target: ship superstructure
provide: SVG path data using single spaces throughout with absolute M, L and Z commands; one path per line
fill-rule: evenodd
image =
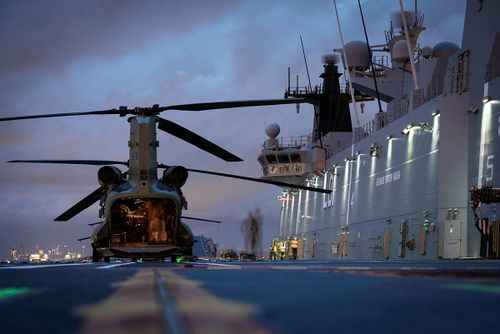
M 500 3 L 493 1 L 471 1 L 467 1 L 462 47 L 446 41 L 431 47 L 417 45 L 418 37 L 423 28 L 424 16 L 417 12 L 406 12 L 397 19 L 393 19 L 385 35 L 387 44 L 377 49 L 386 52 L 383 56 L 370 56 L 366 43 L 357 41 L 347 43 L 343 50 L 349 67 L 344 69 L 356 92 L 352 95 L 339 84 L 340 64 L 330 57 L 326 59 L 320 87 L 288 88 L 284 96 L 307 98 L 315 106 L 312 135 L 285 141 L 278 137 L 279 125 L 273 125 L 265 129 L 269 137 L 258 158 L 265 178 L 279 179 L 331 189 L 331 196 L 285 188 L 281 199 L 281 218 L 278 237 L 273 241 L 272 258 L 313 259 L 425 259 L 500 256 L 500 224 L 497 220 L 495 200 L 483 202 L 479 208 L 480 213 L 476 217 L 470 207 L 470 188 L 486 189 L 500 185 L 498 170 L 500 154 L 500 24 L 494 14 L 500 12 Z M 358 102 L 379 98 L 386 105 L 385 110 L 380 110 L 368 124 L 360 126 L 349 107 L 353 99 Z

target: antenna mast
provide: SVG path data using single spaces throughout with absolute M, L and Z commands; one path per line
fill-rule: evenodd
M 420 90 L 420 85 L 418 77 L 415 66 L 414 57 L 413 58 L 414 52 L 413 53 L 414 46 L 411 40 L 410 39 L 406 17 L 403 6 L 402 0 L 399 0 L 400 3 L 401 15 L 404 28 L 405 36 L 407 42 L 408 54 L 410 59 L 410 63 L 412 71 L 413 80 L 414 82 L 415 90 Z M 416 1 L 415 3 L 415 9 L 416 7 Z
M 304 47 L 302 36 L 299 36 L 300 38 L 302 50 L 303 55 L 306 69 L 306 71 L 308 79 L 309 87 L 310 91 L 312 91 L 312 87 L 311 82 L 309 70 Z
M 383 112 L 381 104 L 379 91 L 375 73 L 375 70 L 373 62 L 372 53 L 368 38 L 364 17 L 362 9 L 360 2 L 360 0 L 358 0 L 358 4 L 361 16 L 364 32 L 369 55 L 370 62 L 372 74 L 373 79 L 376 92 L 379 109 L 379 113 Z
M 349 90 L 350 92 L 352 102 L 354 107 L 354 111 L 356 119 L 356 127 L 360 128 L 360 122 L 358 113 L 357 109 L 357 105 L 355 99 L 354 91 L 350 74 L 347 56 L 345 50 L 343 35 L 341 27 L 337 8 L 336 4 L 336 0 L 333 0 L 334 7 L 336 15 L 339 32 L 342 46 L 342 51 L 344 59 L 345 64 L 344 62 L 345 67 L 344 69 L 347 75 L 348 79 Z

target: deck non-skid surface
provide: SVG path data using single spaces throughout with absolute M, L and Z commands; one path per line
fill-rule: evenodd
M 500 304 L 500 261 L 370 262 L 326 262 L 269 262 L 165 263 L 159 262 L 135 263 L 37 265 L 0 265 L 0 322 L 4 333 L 313 333 L 355 332 L 386 333 L 390 332 L 431 333 L 495 331 Z

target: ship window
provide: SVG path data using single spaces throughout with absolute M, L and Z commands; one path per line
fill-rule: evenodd
M 270 155 L 266 155 L 266 158 L 268 162 L 272 164 L 277 162 L 276 156 L 271 154 Z
M 295 162 L 301 162 L 301 158 L 300 154 L 291 154 L 290 156 L 291 162 L 297 163 Z
M 282 163 L 289 163 L 290 161 L 289 156 L 284 154 L 279 154 L 278 157 L 279 162 Z

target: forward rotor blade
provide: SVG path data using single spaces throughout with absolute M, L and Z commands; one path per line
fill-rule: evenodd
M 267 180 L 263 179 L 244 176 L 225 173 L 216 172 L 204 170 L 193 169 L 187 168 L 189 172 L 199 173 L 212 175 L 231 178 L 240 179 L 255 182 L 275 185 L 278 186 L 285 187 L 293 189 L 298 189 L 322 193 L 329 194 L 333 191 L 327 189 L 310 187 L 289 183 L 279 181 Z M 167 169 L 171 167 L 164 164 L 158 164 L 158 168 L 163 168 Z
M 157 117 L 158 121 L 158 128 L 193 145 L 226 161 L 230 162 L 243 161 L 242 159 L 236 156 L 215 144 L 202 137 L 187 129 L 171 121 L 163 119 L 164 118 Z
M 100 222 L 90 223 L 87 225 L 92 226 L 102 224 L 105 222 L 103 221 Z
M 11 160 L 13 161 L 8 161 L 8 163 L 42 163 L 65 164 L 88 165 L 111 165 L 118 164 L 128 166 L 128 162 L 119 161 L 103 160 Z
M 77 239 L 77 241 L 79 241 L 82 242 L 80 241 L 91 239 L 91 236 L 86 237 Z
M 218 220 L 214 220 L 199 218 L 185 216 L 181 216 L 182 219 L 194 220 L 197 221 L 210 222 L 219 224 L 223 222 Z
M 221 109 L 243 107 L 266 106 L 273 105 L 305 103 L 309 101 L 302 99 L 291 99 L 254 100 L 214 102 L 176 105 L 161 107 L 157 107 L 153 110 L 155 113 L 170 110 L 199 111 L 217 109 Z M 60 113 L 19 116 L 8 117 L 0 118 L 0 122 L 7 121 L 35 119 L 48 118 L 65 117 L 91 115 L 117 115 L 124 116 L 128 114 L 136 114 L 134 111 L 125 107 L 120 107 L 119 109 L 113 108 L 113 109 L 93 111 Z M 141 110 L 150 109 L 152 108 L 139 108 Z
M 116 114 L 120 115 L 124 112 L 117 109 L 111 109 L 107 110 L 94 111 L 80 112 L 61 113 L 55 114 L 47 114 L 35 115 L 19 116 L 0 118 L 0 122 L 5 121 L 21 120 L 30 119 L 50 118 L 61 117 L 77 116 L 88 115 L 111 115 Z
M 197 103 L 191 104 L 173 105 L 159 108 L 160 111 L 171 110 L 198 111 L 218 109 L 245 107 L 265 106 L 274 105 L 306 103 L 307 101 L 303 99 L 295 99 L 291 98 L 289 99 L 281 99 L 259 100 L 228 101 L 221 102 L 217 102 Z
M 100 187 L 93 192 L 77 203 L 58 217 L 53 220 L 56 221 L 66 221 L 78 214 L 92 205 L 96 202 L 100 200 L 103 195 L 105 188 Z

